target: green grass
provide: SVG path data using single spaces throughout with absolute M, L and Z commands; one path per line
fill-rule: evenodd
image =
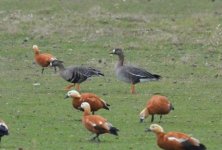
M 18 0 L 0 0 L 0 28 L 1 32 L 0 37 L 0 117 L 6 121 L 10 129 L 10 136 L 3 137 L 0 149 L 16 149 L 21 148 L 25 150 L 54 149 L 137 149 L 141 150 L 150 149 L 158 149 L 154 134 L 148 134 L 143 131 L 150 125 L 150 117 L 141 125 L 137 116 L 153 93 L 161 93 L 169 97 L 176 109 L 168 115 L 163 117 L 161 124 L 166 131 L 179 131 L 191 134 L 207 146 L 209 150 L 219 150 L 222 145 L 222 137 L 221 133 L 222 119 L 221 103 L 222 67 L 221 39 L 222 29 L 221 23 L 222 19 L 222 2 L 218 0 L 214 2 L 207 0 L 196 1 L 192 0 L 143 0 L 139 1 L 133 0 L 118 0 L 114 1 L 102 0 L 93 1 L 67 0 L 48 0 L 40 1 Z M 44 75 L 41 75 L 41 68 L 33 63 L 32 44 L 37 44 L 42 51 L 52 53 L 58 58 L 64 61 L 66 66 L 73 65 L 81 65 L 94 66 L 105 73 L 105 78 L 95 78 L 82 84 L 82 92 L 92 92 L 104 98 L 112 106 L 110 111 L 101 110 L 96 113 L 107 118 L 112 124 L 120 129 L 118 138 L 111 135 L 102 135 L 100 145 L 87 141 L 92 135 L 86 130 L 78 120 L 82 117 L 82 113 L 73 109 L 71 105 L 71 100 L 64 100 L 65 93 L 64 88 L 68 83 L 53 73 L 53 69 L 46 69 Z M 107 54 L 115 47 L 125 48 L 126 63 L 134 64 L 163 76 L 162 81 L 136 85 L 137 95 L 129 94 L 129 85 L 116 80 L 113 69 L 117 58 Z M 40 83 L 40 86 L 34 86 L 33 83 Z M 159 122 L 157 116 L 155 122 Z

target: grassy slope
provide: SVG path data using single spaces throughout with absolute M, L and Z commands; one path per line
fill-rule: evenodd
M 173 130 L 181 131 L 192 135 L 200 139 L 210 149 L 218 149 L 222 146 L 221 135 L 222 116 L 221 107 L 221 80 L 222 76 L 221 67 L 221 37 L 222 29 L 220 25 L 222 18 L 222 2 L 205 0 L 199 2 L 192 0 L 172 0 L 168 1 L 160 0 L 142 0 L 138 2 L 134 0 L 118 1 L 112 2 L 103 0 L 91 2 L 77 0 L 73 1 L 65 0 L 57 1 L 0 0 L 1 29 L 0 56 L 0 115 L 8 124 L 10 128 L 10 136 L 4 138 L 1 144 L 1 149 L 16 149 L 20 147 L 26 149 L 84 149 L 141 149 L 158 149 L 155 143 L 155 135 L 144 133 L 144 129 L 150 125 L 150 118 L 143 124 L 138 124 L 138 114 L 152 94 L 158 92 L 168 96 L 175 106 L 175 111 L 164 117 L 161 124 L 166 131 Z M 120 129 L 119 139 L 108 135 L 101 136 L 102 144 L 91 143 L 86 140 L 91 136 L 77 120 L 81 118 L 82 113 L 72 109 L 70 102 L 62 99 L 65 93 L 63 89 L 67 84 L 50 69 L 46 70 L 44 75 L 40 74 L 40 68 L 33 63 L 33 53 L 31 48 L 33 44 L 38 44 L 40 49 L 54 54 L 60 59 L 65 61 L 65 65 L 80 64 L 96 66 L 107 75 L 103 78 L 96 78 L 82 84 L 83 91 L 93 92 L 101 96 L 112 105 L 110 112 L 103 110 L 96 112 L 104 116 Z M 112 68 L 116 61 L 116 57 L 109 57 L 108 52 L 115 47 L 124 47 L 127 61 L 150 70 L 163 76 L 162 81 L 137 85 L 137 95 L 129 95 L 129 85 L 116 81 Z M 40 83 L 40 86 L 33 86 L 34 83 Z M 97 62 L 102 59 L 102 63 Z

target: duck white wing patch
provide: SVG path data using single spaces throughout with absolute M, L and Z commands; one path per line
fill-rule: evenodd
M 51 60 L 49 61 L 53 61 L 58 59 L 54 57 L 53 57 L 49 59 Z
M 172 137 L 168 137 L 166 138 L 170 141 L 176 141 L 180 143 L 184 142 L 185 141 L 189 139 L 180 138 Z
M 191 138 L 195 143 L 196 146 L 199 146 L 200 142 L 198 139 L 191 137 Z
M 96 124 L 88 119 L 86 119 L 86 122 L 90 124 L 94 127 L 96 126 Z
M 107 122 L 105 122 L 105 125 L 109 128 L 113 127 L 113 125 L 111 123 Z
M 102 125 L 104 123 L 101 121 L 99 121 L 99 125 Z

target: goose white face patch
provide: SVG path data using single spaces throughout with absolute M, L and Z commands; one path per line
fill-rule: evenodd
M 113 53 L 115 53 L 115 51 L 117 50 L 113 49 Z

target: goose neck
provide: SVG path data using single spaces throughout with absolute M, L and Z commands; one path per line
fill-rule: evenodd
M 62 71 L 66 69 L 65 68 L 63 64 L 58 64 L 57 66 L 61 72 Z
M 124 60 L 124 55 L 122 53 L 121 55 L 117 55 L 119 56 L 119 60 L 117 65 L 119 66 L 123 66 Z

